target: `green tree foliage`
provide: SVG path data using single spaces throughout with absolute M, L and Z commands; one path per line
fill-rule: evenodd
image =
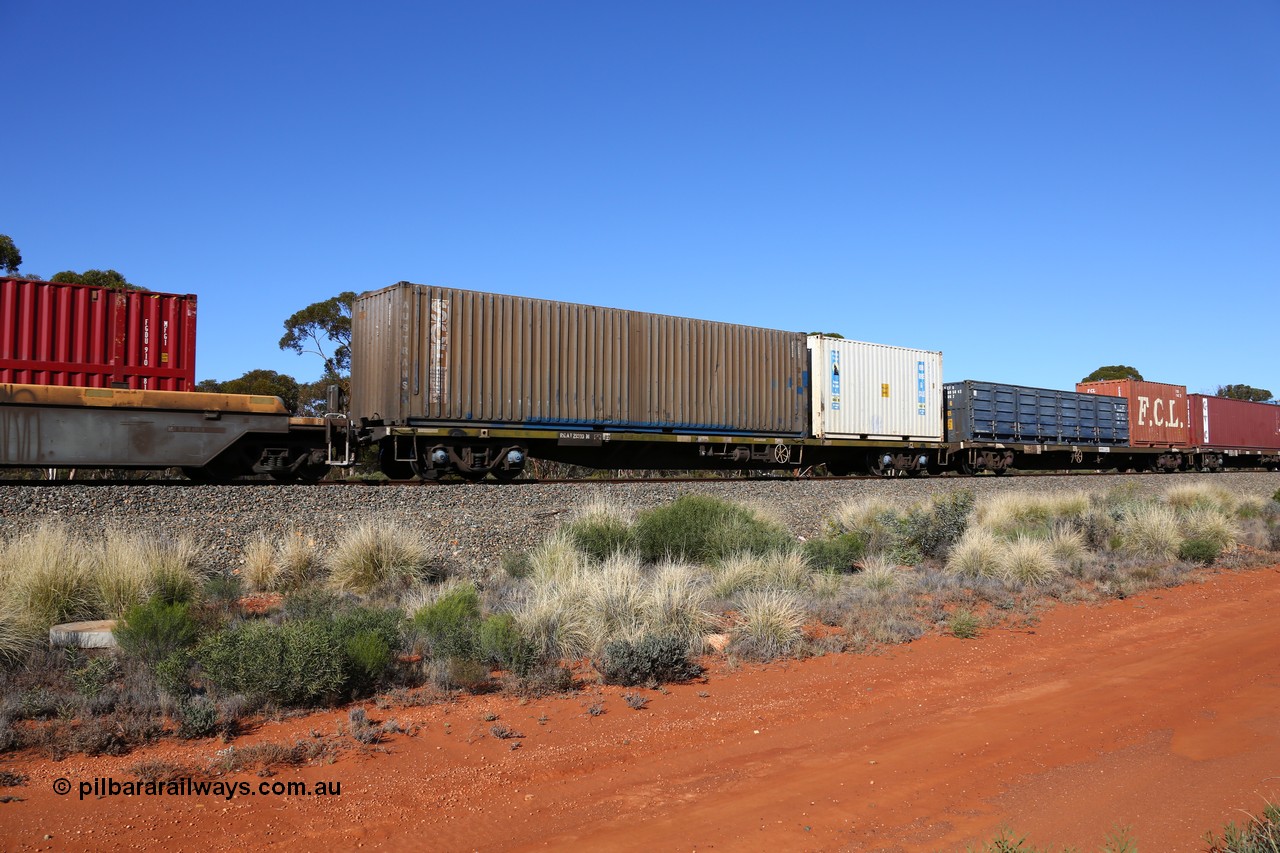
M 1215 394 L 1219 397 L 1256 402 L 1265 402 L 1270 400 L 1274 397 L 1269 390 L 1242 384 L 1232 384 L 1218 387 Z
M 59 272 L 49 280 L 55 282 L 83 284 L 114 289 L 146 290 L 146 288 L 128 282 L 122 274 L 115 270 L 104 270 L 90 269 L 81 274 L 70 270 Z
M 7 235 L 0 234 L 0 268 L 10 275 L 16 274 L 22 262 L 21 254 L 11 238 Z
M 345 380 L 350 367 L 351 322 L 352 306 L 356 293 L 347 291 L 325 301 L 314 303 L 295 313 L 284 322 L 285 332 L 279 342 L 280 350 L 290 349 L 300 354 L 311 353 L 319 355 L 325 361 L 325 372 Z M 326 351 L 332 346 L 332 354 Z
M 1144 380 L 1142 375 L 1135 367 L 1124 365 L 1107 365 L 1099 368 L 1083 378 L 1082 382 L 1129 379 L 1139 381 Z
M 237 379 L 222 382 L 212 379 L 201 380 L 196 387 L 198 392 L 270 396 L 280 397 L 288 409 L 293 413 L 299 409 L 300 384 L 290 376 L 265 369 L 257 369 L 249 371 Z

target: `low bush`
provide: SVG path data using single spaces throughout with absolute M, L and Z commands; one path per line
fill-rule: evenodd
M 1189 562 L 1199 563 L 1207 566 L 1215 562 L 1221 554 L 1222 548 L 1220 544 L 1212 539 L 1198 538 L 1188 538 L 1181 543 L 1178 550 L 1179 559 Z
M 179 704 L 176 715 L 178 724 L 177 733 L 181 739 L 190 739 L 209 737 L 218 732 L 220 725 L 218 707 L 206 697 L 196 697 Z
M 606 683 L 627 686 L 634 686 L 654 682 L 661 683 L 685 681 L 701 674 L 701 667 L 689 657 L 687 642 L 677 637 L 663 637 L 648 635 L 634 641 L 620 639 L 607 644 L 599 660 L 594 663 Z
M 481 622 L 481 614 L 479 596 L 474 586 L 467 584 L 460 584 L 446 590 L 433 602 L 419 609 L 413 616 L 413 628 L 428 645 L 431 656 L 441 659 L 452 657 L 473 660 L 477 658 L 478 648 L 478 635 Z
M 954 613 L 948 620 L 947 625 L 948 629 L 955 637 L 963 639 L 971 639 L 978 636 L 981 624 L 977 616 L 967 610 L 961 610 Z
M 793 546 L 796 540 L 784 526 L 763 517 L 745 506 L 707 496 L 687 494 L 670 503 L 640 513 L 634 526 L 635 548 L 646 562 L 658 562 L 666 558 L 701 563 L 713 561 L 738 552 L 764 554 Z
M 832 536 L 810 539 L 804 543 L 803 554 L 810 566 L 819 571 L 851 572 L 866 552 L 866 542 L 859 533 L 838 533 Z
M 503 613 L 488 617 L 480 625 L 478 636 L 479 653 L 483 660 L 522 678 L 527 677 L 537 662 L 537 651 L 532 642 L 521 633 L 513 615 Z
M 122 652 L 153 667 L 175 653 L 192 647 L 199 639 L 200 629 L 186 603 L 169 603 L 158 597 L 140 605 L 134 605 L 127 610 L 122 621 L 118 623 L 113 633 Z
M 1234 822 L 1228 823 L 1224 829 L 1222 839 L 1217 839 L 1210 831 L 1205 839 L 1208 843 L 1207 853 L 1275 853 L 1280 850 L 1280 807 L 1267 802 L 1260 817 L 1251 815 L 1249 819 L 1243 826 L 1237 826 Z
M 261 622 L 244 622 L 206 638 L 197 646 L 195 657 L 209 681 L 221 690 L 288 706 L 325 704 L 336 699 L 349 679 L 345 652 L 331 625 L 316 619 L 277 626 Z
M 283 600 L 283 612 L 286 621 L 300 621 L 319 618 L 328 619 L 349 611 L 357 605 L 357 599 L 349 594 L 317 587 L 305 587 L 286 594 Z
M 973 492 L 967 489 L 959 489 L 936 494 L 925 504 L 913 507 L 899 521 L 899 534 L 904 543 L 914 548 L 923 556 L 941 559 L 946 557 L 955 542 L 959 540 L 967 529 L 970 517 L 974 509 L 975 499 Z

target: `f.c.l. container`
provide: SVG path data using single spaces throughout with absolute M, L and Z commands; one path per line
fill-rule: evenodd
M 178 391 L 192 391 L 195 385 L 196 297 L 136 290 L 120 290 L 79 284 L 0 278 L 0 383 Z
M 1118 397 L 967 380 L 945 385 L 946 422 L 946 440 L 950 442 L 979 441 L 1068 445 L 1101 445 L 1120 446 L 1128 444 L 1129 434 L 1128 400 Z
M 370 423 L 413 425 L 503 425 L 666 432 L 749 433 L 802 437 L 807 425 L 808 363 L 804 334 L 540 299 L 403 283 L 357 296 L 353 306 L 352 349 L 352 416 Z
M 1134 447 L 1186 447 L 1189 439 L 1186 387 L 1179 385 L 1125 379 L 1078 383 L 1076 390 L 1083 393 L 1125 397 L 1129 404 L 1130 432 L 1130 445 Z
M 1192 447 L 1207 448 L 1274 451 L 1280 449 L 1280 405 L 1239 400 L 1208 395 L 1190 394 L 1188 407 Z
M 811 334 L 808 339 L 813 371 L 812 415 L 813 433 L 817 438 L 848 439 L 940 440 L 942 432 L 941 396 L 942 356 L 940 352 L 861 342 Z

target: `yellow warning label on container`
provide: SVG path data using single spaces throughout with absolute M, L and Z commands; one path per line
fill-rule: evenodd
M 887 399 L 890 395 L 890 388 L 889 384 L 885 383 L 881 385 L 881 396 Z

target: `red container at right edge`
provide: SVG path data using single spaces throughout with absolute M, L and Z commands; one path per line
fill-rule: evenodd
M 1126 379 L 1076 383 L 1077 392 L 1123 397 L 1129 401 L 1130 447 L 1185 447 L 1190 445 L 1186 386 Z

